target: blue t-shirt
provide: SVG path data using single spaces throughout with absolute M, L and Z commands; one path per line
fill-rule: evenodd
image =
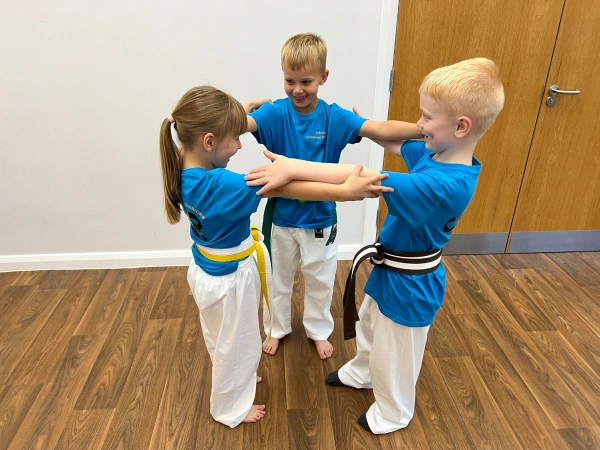
M 293 158 L 316 162 L 338 163 L 342 151 L 348 143 L 358 143 L 361 138 L 357 135 L 366 119 L 340 107 L 336 104 L 328 104 L 320 99 L 315 110 L 308 114 L 300 114 L 294 108 L 290 99 L 286 98 L 263 104 L 257 111 L 250 114 L 257 123 L 258 131 L 253 133 L 259 143 L 263 144 L 271 152 Z M 279 198 L 275 204 L 273 223 L 278 226 L 314 229 L 329 227 L 332 223 L 333 209 L 331 202 L 309 202 L 302 204 L 294 200 Z
M 472 166 L 457 164 L 440 163 L 432 159 L 433 153 L 427 150 L 424 142 L 408 140 L 401 146 L 402 154 L 410 173 L 388 172 L 390 176 L 382 181 L 383 185 L 394 188 L 394 192 L 382 194 L 389 210 L 378 239 L 386 249 L 401 252 L 422 252 L 443 248 L 450 238 L 451 233 L 472 198 L 481 167 L 480 162 L 473 158 Z M 394 322 L 409 327 L 423 327 L 431 324 L 443 301 L 445 293 L 445 269 L 442 264 L 432 273 L 410 275 L 374 267 L 365 287 L 365 293 L 377 301 L 380 311 Z
M 262 197 L 256 194 L 260 187 L 248 187 L 243 175 L 223 169 L 208 170 L 199 168 L 191 168 L 182 170 L 181 179 L 181 195 L 183 208 L 190 221 L 190 234 L 193 240 L 192 251 L 195 262 L 207 273 L 217 276 L 227 275 L 236 271 L 238 266 L 238 262 L 221 263 L 209 260 L 200 254 L 195 244 L 211 248 L 220 249 L 236 247 L 242 243 L 250 234 L 250 215 L 256 211 Z

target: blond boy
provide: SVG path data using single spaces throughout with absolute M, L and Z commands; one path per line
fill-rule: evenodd
M 305 33 L 290 37 L 282 47 L 281 60 L 286 98 L 264 104 L 248 116 L 248 131 L 253 132 L 257 140 L 274 153 L 292 158 L 316 162 L 338 163 L 345 145 L 360 142 L 361 137 L 384 140 L 406 139 L 420 136 L 421 132 L 416 125 L 397 121 L 378 122 L 365 119 L 334 104 L 329 104 L 318 98 L 318 90 L 327 80 L 329 72 L 326 66 L 327 48 L 323 39 L 315 34 Z M 315 202 L 301 203 L 296 200 L 281 198 L 274 202 L 271 248 L 273 267 L 273 327 L 269 331 L 269 320 L 264 320 L 265 333 L 271 332 L 272 339 L 264 343 L 263 350 L 272 356 L 276 353 L 280 339 L 291 332 L 291 299 L 295 273 L 299 263 L 305 280 L 305 291 L 303 324 L 307 335 L 314 343 L 321 359 L 329 358 L 334 350 L 328 339 L 334 328 L 330 308 L 337 265 L 338 246 L 335 237 L 337 226 L 334 220 L 335 202 Z M 271 227 L 262 230 L 268 235 Z M 251 110 L 253 102 L 247 102 Z

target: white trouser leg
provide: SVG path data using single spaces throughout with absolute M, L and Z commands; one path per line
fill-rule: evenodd
M 429 326 L 413 328 L 403 326 L 392 321 L 380 312 L 377 304 L 373 300 L 372 314 L 374 318 L 372 322 L 373 341 L 369 361 L 369 369 L 375 398 L 375 402 L 369 409 L 366 415 L 367 421 L 373 433 L 378 434 L 383 434 L 395 431 L 407 426 L 414 414 L 416 390 L 416 385 L 423 359 Z
M 323 229 L 323 239 L 318 241 L 315 238 L 315 229 L 297 229 L 301 260 L 301 268 L 305 281 L 305 290 L 303 324 L 308 337 L 313 340 L 327 340 L 333 331 L 334 323 L 330 310 L 337 267 L 338 244 L 337 240 L 328 246 L 325 245 L 331 232 L 331 227 Z
M 300 255 L 299 246 L 289 228 L 281 227 L 273 225 L 271 239 L 271 252 L 273 272 L 273 291 L 271 301 L 271 312 L 273 315 L 273 328 L 271 332 L 272 337 L 280 339 L 291 332 L 291 303 L 294 281 L 294 277 L 297 270 Z M 266 334 L 269 335 L 270 319 L 266 306 L 263 309 L 263 326 Z
M 204 272 L 192 260 L 188 272 L 188 281 L 199 309 L 202 330 L 206 346 L 212 362 L 212 386 L 210 402 L 210 412 L 215 420 L 233 428 L 239 424 L 249 412 L 254 400 L 256 388 L 256 373 L 261 355 L 261 340 L 258 319 L 258 304 L 260 296 L 260 282 L 256 265 L 253 257 L 240 262 L 237 272 L 223 276 L 212 276 Z
M 357 353 L 355 357 L 339 369 L 338 374 L 341 382 L 346 385 L 359 389 L 365 388 L 369 389 L 372 387 L 369 369 L 369 360 L 373 341 L 372 322 L 372 313 L 377 304 L 370 296 L 366 295 L 359 312 L 360 321 L 356 322 L 356 339 Z

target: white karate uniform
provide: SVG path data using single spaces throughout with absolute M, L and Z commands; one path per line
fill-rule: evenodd
M 280 227 L 273 224 L 271 239 L 271 251 L 273 271 L 273 291 L 271 303 L 271 308 L 273 315 L 273 327 L 271 331 L 272 337 L 280 339 L 291 332 L 291 302 L 295 273 L 301 261 L 301 270 L 305 280 L 305 290 L 303 323 L 307 336 L 313 340 L 327 340 L 333 331 L 334 322 L 330 310 L 337 267 L 338 241 L 326 246 L 332 227 L 323 228 L 323 238 L 316 241 L 314 229 L 292 228 Z M 267 313 L 263 317 L 264 333 L 269 333 L 270 317 Z
M 404 326 L 392 321 L 381 313 L 377 304 L 370 296 L 366 295 L 359 312 L 359 320 L 356 324 L 357 355 L 337 372 L 342 384 L 356 388 L 373 388 L 375 400 L 366 414 L 368 424 L 373 434 L 383 434 L 392 432 L 407 426 L 414 414 L 415 405 L 416 385 L 423 359 L 429 326 L 413 328 Z
M 256 261 L 252 256 L 239 263 L 237 272 L 223 276 L 213 276 L 205 273 L 193 260 L 188 269 L 188 281 L 200 312 L 200 320 L 205 343 L 212 362 L 212 385 L 210 403 L 210 413 L 215 420 L 232 428 L 236 426 L 245 418 L 254 402 L 256 387 L 256 374 L 262 351 L 262 347 L 258 316 L 258 304 L 260 300 L 260 281 Z

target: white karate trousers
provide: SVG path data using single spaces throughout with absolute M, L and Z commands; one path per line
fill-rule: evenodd
M 295 273 L 301 261 L 301 270 L 305 280 L 305 290 L 303 324 L 308 338 L 315 340 L 327 340 L 333 331 L 334 322 L 330 311 L 337 266 L 338 241 L 326 246 L 332 227 L 324 228 L 322 240 L 315 240 L 315 229 L 287 228 L 273 225 L 271 240 L 271 251 L 273 271 L 273 292 L 271 300 L 271 310 L 274 315 L 271 333 L 272 337 L 280 339 L 291 332 L 291 303 Z M 264 307 L 263 325 L 268 336 L 270 322 L 268 313 Z
M 375 401 L 366 413 L 367 423 L 374 434 L 386 434 L 406 427 L 414 415 L 415 403 L 415 388 L 423 360 L 429 326 L 416 328 L 406 327 L 392 321 L 381 313 L 377 303 L 367 294 L 359 312 L 359 320 L 356 324 L 356 333 L 357 355 L 338 371 L 339 380 L 346 385 L 356 388 L 373 388 Z
M 246 417 L 254 401 L 256 389 L 256 374 L 262 351 L 262 345 L 259 326 L 258 309 L 260 298 L 260 281 L 256 261 L 252 256 L 239 263 L 238 270 L 231 274 L 223 276 L 213 276 L 206 273 L 192 261 L 188 271 L 188 281 L 200 312 L 200 321 L 205 343 L 212 362 L 212 385 L 210 403 L 210 413 L 215 420 L 232 428 L 238 425 Z

